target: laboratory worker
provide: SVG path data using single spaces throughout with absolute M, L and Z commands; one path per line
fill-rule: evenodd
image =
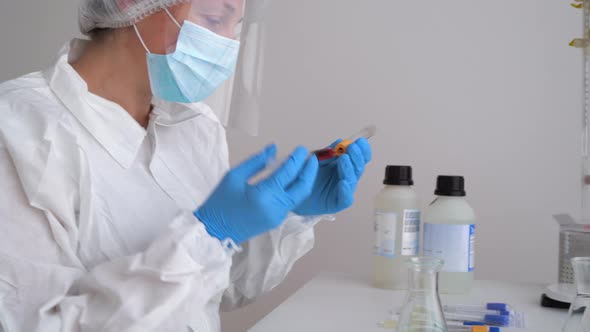
M 90 38 L 68 42 L 50 68 L 0 84 L 0 328 L 6 332 L 27 331 L 220 331 L 219 311 L 238 308 L 279 285 L 296 262 L 313 247 L 315 225 L 325 216 L 350 208 L 357 184 L 372 153 L 366 139 L 356 140 L 342 156 L 320 162 L 303 147 L 296 148 L 276 170 L 258 180 L 252 181 L 275 158 L 276 146 L 270 145 L 233 168 L 229 167 L 224 121 L 204 101 L 231 80 L 230 100 L 244 110 L 233 118 L 252 122 L 258 96 L 257 75 L 262 56 L 258 50 L 263 38 L 265 0 L 81 0 L 79 15 L 80 31 Z

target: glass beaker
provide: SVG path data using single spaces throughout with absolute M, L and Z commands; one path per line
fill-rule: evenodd
M 562 332 L 586 332 L 590 331 L 590 304 L 590 257 L 575 257 L 571 259 L 574 275 L 574 281 L 576 285 L 577 293 L 576 297 L 570 306 L 568 318 Z
M 442 308 L 438 292 L 438 274 L 443 265 L 443 260 L 431 257 L 413 257 L 408 260 L 409 266 L 409 287 L 405 303 L 401 312 L 396 332 L 446 332 L 447 330 Z

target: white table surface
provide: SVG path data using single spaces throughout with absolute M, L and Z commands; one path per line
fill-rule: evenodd
M 373 288 L 368 281 L 343 275 L 323 273 L 314 278 L 249 330 L 253 332 L 287 332 L 291 331 L 320 332 L 336 331 L 341 332 L 355 331 L 370 332 L 387 332 L 391 330 L 378 327 L 376 323 L 387 318 L 388 311 L 392 308 L 402 306 L 406 292 L 382 290 Z M 525 312 L 527 327 L 517 331 L 559 332 L 567 317 L 567 311 L 562 309 L 552 309 L 540 307 L 539 301 L 544 289 L 543 285 L 524 284 L 490 281 L 476 281 L 474 289 L 469 295 L 441 295 L 442 304 L 482 304 L 488 302 L 506 302 L 514 306 L 516 310 Z

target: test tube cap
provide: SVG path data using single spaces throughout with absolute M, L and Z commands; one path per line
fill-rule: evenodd
M 509 311 L 509 308 L 507 304 L 505 303 L 487 303 L 486 307 L 487 307 L 488 310 Z
M 488 324 L 491 324 L 501 326 L 505 326 L 509 325 L 510 321 L 510 317 L 509 316 L 501 315 L 485 315 L 484 321 Z
M 484 326 L 487 324 L 483 322 L 471 321 L 467 321 L 463 323 L 463 325 L 468 326 Z
M 412 176 L 412 166 L 406 166 L 388 165 L 386 168 L 383 184 L 388 185 L 395 185 L 410 186 L 414 184 Z
M 475 332 L 489 332 L 489 330 L 487 326 L 473 326 L 472 330 L 470 331 Z

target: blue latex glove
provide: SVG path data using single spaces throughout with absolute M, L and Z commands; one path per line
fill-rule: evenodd
M 339 157 L 320 162 L 318 174 L 314 185 L 312 195 L 293 211 L 300 215 L 316 215 L 331 214 L 339 212 L 351 206 L 354 201 L 354 194 L 359 180 L 364 172 L 365 166 L 372 158 L 372 152 L 368 140 L 364 138 L 360 138 L 350 145 L 347 149 L 347 153 Z M 333 148 L 342 140 L 338 140 L 329 147 Z
M 306 149 L 302 147 L 297 148 L 283 164 L 280 168 L 268 177 L 256 184 L 250 185 L 247 181 L 263 170 L 276 154 L 276 145 L 271 145 L 260 153 L 252 157 L 228 172 L 214 191 L 201 207 L 194 212 L 195 216 L 205 224 L 206 229 L 210 235 L 220 240 L 231 238 L 236 244 L 240 244 L 251 238 L 275 228 L 281 224 L 291 210 L 300 204 L 310 195 L 318 170 L 318 162 L 316 157 L 307 158 L 308 153 Z

